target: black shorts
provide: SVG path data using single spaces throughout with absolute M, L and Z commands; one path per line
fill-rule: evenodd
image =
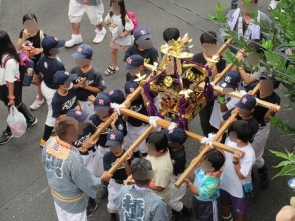
M 206 201 L 208 202 L 198 200 L 194 195 L 193 198 L 193 203 L 192 207 L 193 215 L 194 220 L 203 221 L 215 221 L 214 219 L 214 215 L 213 202 L 211 201 Z M 219 198 L 217 200 L 216 198 L 217 207 L 216 205 L 217 213 L 217 221 L 221 221 L 222 219 L 221 210 L 221 206 Z
M 13 94 L 15 97 L 15 105 L 16 107 L 20 105 L 22 102 L 22 83 L 18 81 L 15 81 L 14 84 L 14 94 Z M 8 87 L 5 85 L 1 85 L 0 88 L 0 100 L 4 102 L 5 106 L 7 106 L 9 101 L 8 97 L 7 97 L 9 94 Z

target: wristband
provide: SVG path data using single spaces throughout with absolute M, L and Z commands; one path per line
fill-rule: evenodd
M 7 98 L 10 100 L 15 100 L 15 96 L 11 95 L 13 96 L 9 96 L 8 94 Z
M 233 161 L 231 162 L 235 165 L 239 164 L 239 161 Z
M 220 104 L 226 104 L 226 98 L 225 97 L 221 97 L 220 95 L 218 102 Z

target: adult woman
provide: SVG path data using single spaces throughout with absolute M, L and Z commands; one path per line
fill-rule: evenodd
M 25 117 L 27 121 L 28 128 L 36 124 L 37 120 L 30 112 L 26 106 L 22 101 L 22 83 L 20 79 L 19 66 L 19 57 L 7 32 L 0 30 L 0 60 L 1 64 L 0 71 L 0 100 L 3 101 L 6 106 L 8 106 L 8 113 L 9 111 L 9 107 L 14 105 Z M 8 142 L 12 138 L 12 134 L 8 125 L 6 129 L 0 138 L 0 144 L 4 144 Z
M 27 41 L 31 43 L 33 48 L 30 52 L 30 57 L 34 63 L 35 67 L 36 67 L 41 55 L 43 51 L 43 49 L 41 45 L 41 42 L 46 35 L 42 30 L 38 29 L 38 23 L 37 18 L 34 14 L 30 13 L 23 16 L 23 21 L 24 29 L 21 30 L 17 44 L 17 48 L 18 50 L 22 49 L 22 44 Z M 41 92 L 41 82 L 35 81 L 36 86 L 37 84 L 38 90 L 38 94 L 36 100 L 30 105 L 30 109 L 32 110 L 36 110 L 41 107 L 41 106 L 44 102 L 43 96 Z M 34 78 L 37 79 L 39 78 Z

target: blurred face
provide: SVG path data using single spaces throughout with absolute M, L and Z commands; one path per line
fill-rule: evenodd
M 231 142 L 233 142 L 237 143 L 238 139 L 237 137 L 237 133 L 233 131 L 232 130 L 229 134 L 229 138 Z
M 205 54 L 210 57 L 216 54 L 217 50 L 217 45 L 215 44 L 211 44 L 206 43 L 202 44 L 202 47 Z
M 136 78 L 136 75 L 141 73 L 143 70 L 143 65 L 142 65 L 138 67 L 130 70 L 127 72 L 134 78 Z
M 157 151 L 155 145 L 152 143 L 147 143 L 146 146 L 146 150 L 149 156 L 153 156 L 156 157 L 160 156 L 163 152 L 164 151 Z
M 119 5 L 117 4 L 119 3 L 112 3 L 111 9 L 114 14 L 116 15 L 120 15 L 121 9 Z
M 150 39 L 148 38 L 149 39 L 141 40 L 136 40 L 136 42 L 139 48 L 145 50 L 150 49 L 154 46 L 153 45 Z
M 107 110 L 103 109 L 99 109 L 96 113 L 99 117 L 100 119 L 104 119 L 108 118 L 110 109 Z
M 251 110 L 244 109 L 238 108 L 239 114 L 239 116 L 243 119 L 248 117 L 252 115 L 251 114 L 254 110 L 254 108 Z
M 37 33 L 38 31 L 38 24 L 35 19 L 31 20 L 28 20 L 24 22 L 24 26 L 28 33 L 28 34 L 33 35 Z
M 272 81 L 268 79 L 263 79 L 261 80 L 260 81 L 260 86 L 259 90 L 260 94 L 260 97 L 266 97 L 270 96 L 273 92 L 274 90 L 274 86 Z
M 114 155 L 120 155 L 122 151 L 122 144 L 121 144 L 117 146 L 109 146 L 109 147 L 111 151 Z
M 91 59 L 83 58 L 76 58 L 75 61 L 76 64 L 81 67 L 84 67 L 90 64 L 91 63 Z

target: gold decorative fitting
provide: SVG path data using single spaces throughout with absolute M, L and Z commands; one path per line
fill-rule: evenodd
M 186 99 L 190 97 L 189 95 L 194 92 L 190 89 L 186 89 L 188 90 L 183 90 L 178 93 L 181 95 L 185 95 L 185 97 Z
M 173 80 L 171 76 L 167 76 L 164 78 L 164 82 L 165 86 L 169 87 L 172 86 L 173 82 Z

